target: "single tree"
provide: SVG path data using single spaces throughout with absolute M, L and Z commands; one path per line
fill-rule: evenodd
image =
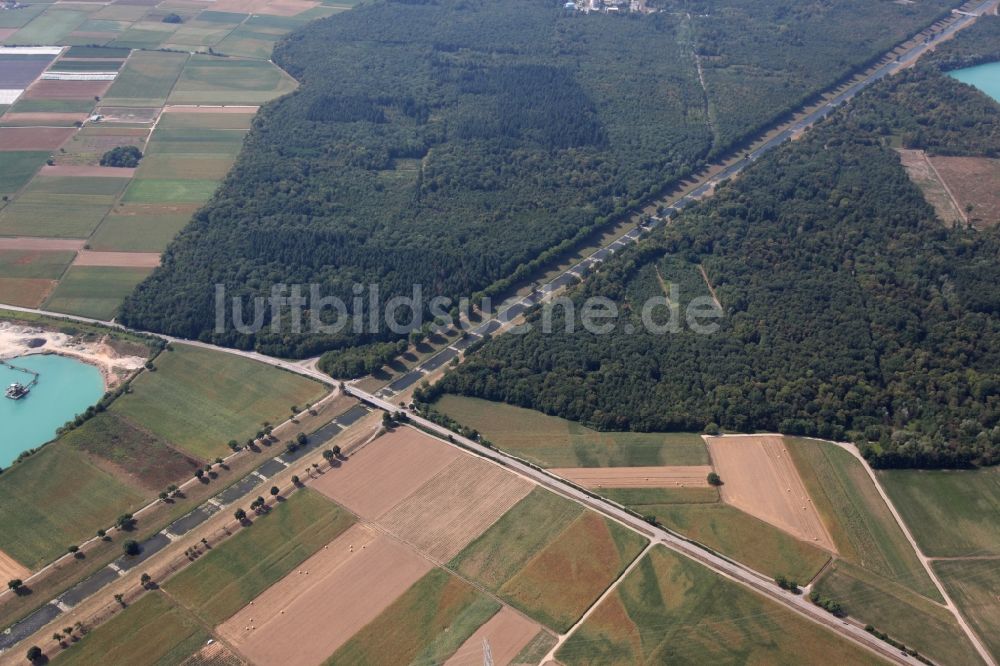
M 8 587 L 12 592 L 18 593 L 22 589 L 23 585 L 23 581 L 20 579 L 12 579 L 8 581 Z
M 234 516 L 237 521 L 241 522 L 245 521 L 247 516 L 246 511 L 241 508 L 234 511 Z
M 27 651 L 26 656 L 28 661 L 33 664 L 40 662 L 43 656 L 42 650 L 37 646 L 31 646 Z
M 340 446 L 336 445 L 332 447 L 332 451 L 335 457 L 340 457 L 342 450 Z
M 299 486 L 301 482 L 299 476 L 295 475 L 293 475 L 291 479 L 291 481 L 295 486 Z
M 335 457 L 335 456 L 332 450 L 328 449 L 324 450 L 322 454 L 324 458 L 328 461 L 332 461 Z
M 271 495 L 271 496 L 275 497 L 280 493 L 280 489 L 276 486 L 272 486 L 269 491 Z
M 134 540 L 130 539 L 125 541 L 122 545 L 123 551 L 125 555 L 132 556 L 136 556 L 141 552 L 141 548 L 138 542 Z
M 707 481 L 710 485 L 715 486 L 721 486 L 723 483 L 720 476 L 716 472 L 712 471 L 707 476 Z

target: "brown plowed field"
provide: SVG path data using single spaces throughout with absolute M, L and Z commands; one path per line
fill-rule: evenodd
M 74 266 L 128 267 L 147 268 L 154 268 L 160 265 L 160 254 L 156 253 L 126 252 L 106 252 L 81 250 L 73 263 Z
M 1000 160 L 974 157 L 949 157 L 938 156 L 928 158 L 955 198 L 959 207 L 964 211 L 969 204 L 973 207 L 971 212 L 967 213 L 969 220 L 978 228 L 990 227 L 1000 223 L 1000 191 L 996 185 L 1000 180 Z
M 12 558 L 4 552 L 0 550 L 0 580 L 8 581 L 15 579 L 26 579 L 30 573 L 28 569 Z
M 54 150 L 58 148 L 77 130 L 73 127 L 63 128 L 48 127 L 44 128 L 0 127 L 0 152 L 35 150 Z
M 254 663 L 290 666 L 318 666 L 433 567 L 432 563 L 411 549 L 388 536 L 376 534 L 369 526 L 355 525 L 217 628 L 218 634 Z
M 504 666 L 511 663 L 520 652 L 540 631 L 541 627 L 505 605 L 501 610 L 469 637 L 449 659 L 445 662 L 443 666 L 480 666 L 483 662 L 483 641 L 488 639 L 494 664 Z
M 447 562 L 457 555 L 462 549 L 492 525 L 507 511 L 528 494 L 535 485 L 500 467 L 469 455 L 461 455 L 419 489 L 379 518 L 378 523 L 400 538 L 414 545 L 437 562 Z
M 49 176 L 88 177 L 104 177 L 133 178 L 136 168 L 124 168 L 93 166 L 59 165 L 51 166 L 47 165 L 40 170 L 40 175 Z
M 457 450 L 414 429 L 402 427 L 375 440 L 353 455 L 339 468 L 328 471 L 312 484 L 315 489 L 364 518 L 372 520 L 380 516 L 419 488 L 462 454 Z
M 720 491 L 723 501 L 781 529 L 792 535 L 833 552 L 837 552 L 835 545 L 812 502 L 780 435 L 756 435 L 752 436 L 737 436 L 705 437 L 715 469 L 723 481 Z
M 712 470 L 712 466 L 656 466 L 652 467 L 573 468 L 554 468 L 549 471 L 574 483 L 585 488 L 663 488 L 686 487 L 708 487 L 707 476 Z
M 0 302 L 21 307 L 38 308 L 56 287 L 58 281 L 49 279 L 33 278 L 0 278 Z
M 0 250 L 50 251 L 73 251 L 82 249 L 86 242 L 84 239 L 67 239 L 45 238 L 21 237 L 6 237 L 0 239 Z
M 8 112 L 2 116 L 2 122 L 7 126 L 68 126 L 76 122 L 84 122 L 90 115 L 85 113 L 41 112 Z
M 73 81 L 43 80 L 39 79 L 25 91 L 24 98 L 29 99 L 92 99 L 96 96 L 103 96 L 113 81 Z

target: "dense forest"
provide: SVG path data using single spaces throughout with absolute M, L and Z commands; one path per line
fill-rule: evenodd
M 600 294 L 616 301 L 639 333 L 631 334 L 620 324 L 611 335 L 530 332 L 497 337 L 418 399 L 431 400 L 442 392 L 458 392 L 530 407 L 606 429 L 658 430 L 701 429 L 713 424 L 734 431 L 769 430 L 859 441 L 873 465 L 929 467 L 1000 463 L 1000 230 L 946 229 L 908 178 L 891 146 L 920 126 L 922 143 L 943 152 L 994 154 L 1000 147 L 1000 110 L 994 102 L 946 76 L 929 70 L 908 72 L 876 86 L 801 139 L 769 154 L 709 200 L 691 207 L 661 232 L 609 261 L 574 291 L 575 302 Z M 643 300 L 662 289 L 658 282 L 678 284 L 683 304 L 707 291 L 701 268 L 714 288 L 725 314 L 719 332 L 706 336 L 687 329 L 666 336 L 643 332 L 638 315 Z M 563 332 L 562 308 L 555 309 L 553 331 Z
M 972 25 L 962 31 L 954 38 L 943 43 L 921 61 L 921 66 L 928 66 L 947 71 L 1000 60 L 1000 17 L 984 15 Z
M 305 356 L 328 350 L 396 340 L 389 331 L 294 332 L 264 312 L 261 333 L 213 332 L 215 284 L 249 304 L 277 284 L 312 284 L 350 304 L 354 284 L 379 284 L 383 298 L 410 293 L 414 283 L 422 284 L 425 296 L 497 294 L 680 176 L 689 173 L 711 155 L 872 56 L 887 43 L 919 29 L 951 4 L 949 0 L 924 0 L 911 6 L 883 0 L 826 0 L 805 4 L 790 0 L 757 0 L 751 13 L 737 4 L 675 3 L 650 16 L 587 15 L 563 8 L 557 0 L 441 0 L 421 2 L 369 2 L 294 32 L 274 51 L 274 61 L 302 82 L 298 91 L 261 109 L 235 167 L 215 197 L 165 252 L 162 264 L 127 300 L 118 319 L 127 325 L 285 356 Z M 701 84 L 698 62 L 702 63 L 707 84 Z

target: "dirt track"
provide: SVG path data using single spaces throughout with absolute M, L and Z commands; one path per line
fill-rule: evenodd
M 796 537 L 836 553 L 836 547 L 811 500 L 780 435 L 741 436 L 705 437 L 714 466 L 722 479 L 721 494 L 723 501 L 781 529 Z
M 483 641 L 488 639 L 494 662 L 497 666 L 507 666 L 542 628 L 509 607 L 505 606 L 468 638 L 444 664 L 444 666 L 480 666 L 483 662 Z
M 409 428 L 400 428 L 377 439 L 354 455 L 340 468 L 317 479 L 313 485 L 315 489 L 364 518 L 374 520 L 415 491 L 462 454 L 454 448 Z
M 436 561 L 444 563 L 452 559 L 467 545 L 492 525 L 508 510 L 527 495 L 534 485 L 500 467 L 469 455 L 461 455 L 421 488 L 384 514 L 377 522 L 398 537 L 414 545 Z
M 217 628 L 218 633 L 242 654 L 256 664 L 281 664 L 285 666 L 318 666 L 433 567 L 432 563 L 390 537 L 377 534 L 368 526 L 355 525 Z
M 707 476 L 712 470 L 711 466 L 698 466 L 617 467 L 607 468 L 553 468 L 548 471 L 585 488 L 662 488 L 685 487 L 708 487 Z

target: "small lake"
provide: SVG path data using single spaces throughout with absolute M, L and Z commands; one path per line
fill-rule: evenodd
M 17 400 L 5 398 L 3 392 L 12 383 L 28 384 L 32 376 L 0 365 L 0 466 L 7 468 L 21 452 L 38 446 L 54 438 L 57 429 L 98 401 L 105 391 L 103 379 L 99 370 L 95 367 L 67 357 L 55 355 L 29 355 L 6 360 L 10 364 L 39 373 L 38 382 L 27 396 Z
M 948 72 L 950 76 L 964 83 L 974 86 L 1000 103 L 1000 62 L 994 62 Z

